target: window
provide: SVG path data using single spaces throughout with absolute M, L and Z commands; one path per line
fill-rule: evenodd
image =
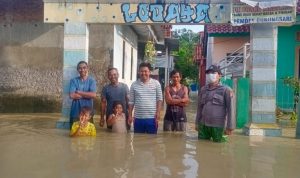
M 131 47 L 131 65 L 130 76 L 130 80 L 132 80 L 133 70 L 133 47 Z
M 126 78 L 125 77 L 125 49 L 126 45 L 125 47 L 125 42 L 123 39 L 123 54 L 122 59 L 123 57 L 122 62 L 122 79 Z

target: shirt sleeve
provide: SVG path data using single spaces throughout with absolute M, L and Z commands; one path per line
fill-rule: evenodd
M 101 98 L 102 97 L 106 99 L 106 97 L 107 85 L 105 85 L 102 90 L 101 94 Z
M 196 115 L 195 124 L 198 125 L 200 121 L 202 116 L 201 115 L 203 108 L 203 101 L 201 101 L 202 99 L 203 89 L 200 89 L 200 92 L 198 96 L 198 100 L 197 111 Z
M 129 89 L 127 85 L 128 84 L 124 84 L 125 92 L 126 92 L 126 96 L 129 96 Z
M 233 95 L 233 91 L 229 88 L 227 88 L 225 92 L 225 102 L 226 106 L 227 118 L 227 127 L 225 128 L 230 129 L 234 129 L 236 124 L 235 118 L 233 117 L 232 116 L 232 106 L 233 102 L 232 101 Z
M 96 129 L 94 124 L 92 124 L 90 125 L 91 129 L 91 134 L 90 132 L 91 135 L 89 136 L 96 136 Z
M 160 83 L 156 80 L 156 100 L 158 101 L 162 101 L 163 100 L 161 87 Z
M 129 93 L 129 103 L 127 104 L 131 105 L 134 105 L 135 97 L 134 88 L 135 82 L 131 85 Z
M 74 93 L 77 89 L 75 82 L 75 79 L 71 79 L 70 82 L 69 94 L 70 93 Z
M 91 78 L 90 82 L 91 80 L 90 87 L 90 91 L 92 92 L 96 92 L 97 91 L 96 80 L 95 79 L 91 77 Z
M 78 122 L 74 122 L 71 128 L 70 135 L 72 135 L 78 130 L 79 126 Z

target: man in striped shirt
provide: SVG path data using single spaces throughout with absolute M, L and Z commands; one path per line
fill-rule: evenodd
M 140 78 L 131 85 L 130 89 L 129 108 L 129 112 L 128 123 L 130 124 L 134 121 L 134 133 L 143 133 L 156 134 L 157 132 L 158 123 L 160 115 L 161 106 L 163 98 L 162 97 L 162 93 L 160 84 L 157 80 L 150 78 L 150 73 L 151 67 L 150 63 L 141 63 L 139 66 L 139 74 Z M 134 120 L 132 116 L 133 107 L 135 109 L 134 116 Z

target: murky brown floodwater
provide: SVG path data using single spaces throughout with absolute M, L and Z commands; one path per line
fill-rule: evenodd
M 120 134 L 109 133 L 104 129 L 98 128 L 97 138 L 68 138 L 68 130 L 55 129 L 55 121 L 60 116 L 56 114 L 46 115 L 0 115 L 0 178 L 87 178 L 102 177 L 107 178 L 120 177 L 124 178 L 171 177 L 232 178 L 300 178 L 300 141 L 292 138 L 277 138 L 249 137 L 237 134 L 233 135 L 228 143 L 221 144 L 197 140 L 196 132 L 190 130 L 185 134 L 173 134 L 160 131 L 158 135 Z

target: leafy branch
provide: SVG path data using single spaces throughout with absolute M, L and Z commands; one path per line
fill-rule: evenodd
M 150 63 L 153 64 L 154 62 L 154 58 L 156 54 L 155 46 L 153 42 L 149 40 L 148 40 L 145 46 L 145 61 Z
M 291 120 L 295 120 L 297 119 L 296 110 L 297 106 L 299 102 L 300 86 L 300 84 L 299 79 L 289 76 L 284 78 L 283 79 L 284 84 L 288 86 L 293 89 L 294 100 L 293 111 L 291 118 Z

